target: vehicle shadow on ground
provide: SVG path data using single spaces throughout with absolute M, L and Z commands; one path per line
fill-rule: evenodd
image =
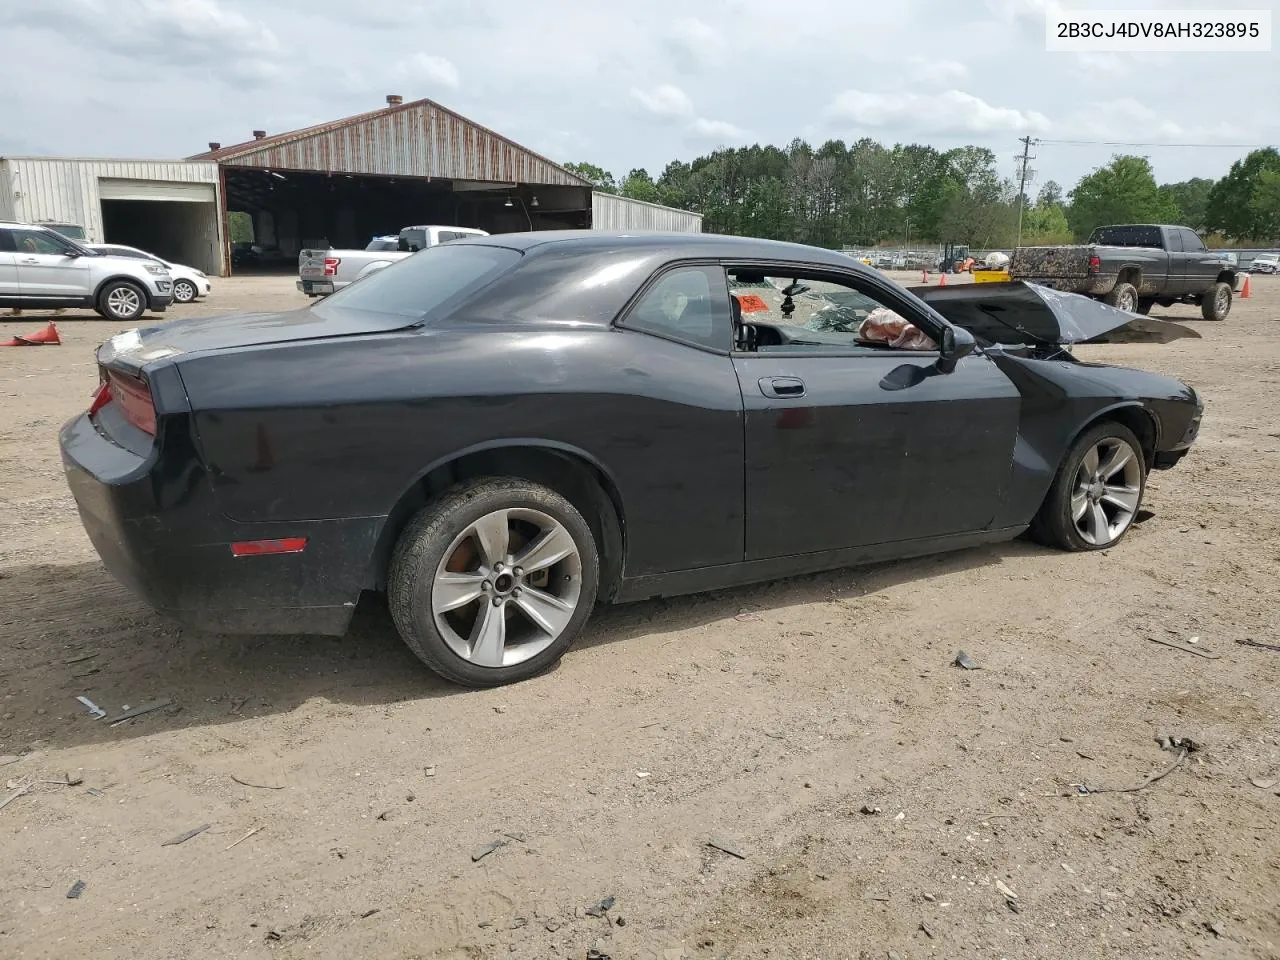
M 345 637 L 284 636 L 256 637 L 209 634 L 182 627 L 152 611 L 111 578 L 98 562 L 61 566 L 43 565 L 9 568 L 0 577 L 0 723 L 0 753 L 18 753 L 34 744 L 63 748 L 289 712 L 314 698 L 358 707 L 450 696 L 484 695 L 443 681 L 420 663 L 399 638 L 382 596 L 365 596 Z M 674 632 L 732 618 L 745 609 L 784 620 L 789 607 L 874 593 L 902 583 L 989 566 L 1044 550 L 1028 542 L 1016 541 L 924 558 L 841 570 L 687 597 L 654 600 L 598 609 L 576 648 L 595 647 L 658 632 Z M 109 721 L 127 705 L 133 707 L 168 698 L 170 706 L 115 727 Z M 92 720 L 75 697 L 86 696 L 109 713 L 105 720 Z

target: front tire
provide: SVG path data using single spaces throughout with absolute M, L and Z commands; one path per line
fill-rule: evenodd
M 1117 544 L 1132 525 L 1140 507 L 1145 488 L 1146 466 L 1141 446 L 1131 430 L 1118 423 L 1107 421 L 1086 430 L 1068 452 L 1032 525 L 1031 535 L 1042 544 L 1070 551 L 1085 551 L 1106 549 Z
M 1112 291 L 1104 298 L 1107 304 L 1127 312 L 1136 312 L 1138 305 L 1138 296 L 1136 288 L 1132 284 L 1125 282 L 1121 282 L 1116 284 Z
M 133 322 L 139 319 L 147 309 L 147 298 L 144 289 L 131 282 L 117 279 L 106 284 L 99 293 L 96 310 L 106 319 L 122 322 Z
M 515 478 L 482 478 L 450 490 L 417 514 L 402 532 L 393 551 L 388 578 L 388 602 L 393 619 L 405 643 L 430 668 L 448 680 L 471 687 L 492 687 L 527 679 L 552 666 L 570 648 L 591 613 L 598 591 L 599 565 L 597 546 L 588 524 L 570 502 L 550 488 Z
M 1201 303 L 1202 315 L 1205 320 L 1216 321 L 1222 321 L 1226 319 L 1230 312 L 1232 301 L 1232 288 L 1230 284 L 1223 282 L 1217 282 L 1202 298 Z
M 173 295 L 176 302 L 185 304 L 194 301 L 197 297 L 198 293 L 195 286 L 190 280 L 184 279 L 174 280 L 173 289 Z

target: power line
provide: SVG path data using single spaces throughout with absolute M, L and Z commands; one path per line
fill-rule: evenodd
M 1276 145 L 1270 144 L 1210 143 L 1192 143 L 1138 142 L 1088 140 L 1042 139 L 1037 142 L 1048 144 L 1080 146 L 1115 146 L 1148 147 L 1197 148 L 1240 149 L 1262 149 Z

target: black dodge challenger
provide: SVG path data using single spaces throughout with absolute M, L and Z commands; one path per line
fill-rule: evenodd
M 427 666 L 464 685 L 497 685 L 534 675 L 563 656 L 597 603 L 685 593 L 1031 535 L 1066 550 L 1094 550 L 1114 545 L 1135 520 L 1149 469 L 1173 467 L 1197 437 L 1203 405 L 1192 388 L 1164 376 L 1078 361 L 1073 342 L 1167 341 L 1194 331 L 1021 282 L 906 290 L 840 253 L 797 245 L 722 236 L 542 232 L 460 240 L 413 255 L 308 308 L 280 314 L 239 314 L 179 322 L 118 335 L 98 350 L 100 385 L 89 409 L 60 430 L 65 471 L 85 528 L 109 571 L 158 609 L 195 628 L 252 633 L 342 633 L 363 591 L 385 591 L 398 630 Z

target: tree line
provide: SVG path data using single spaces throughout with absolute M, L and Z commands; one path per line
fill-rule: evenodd
M 785 148 L 757 145 L 715 151 L 690 162 L 671 161 L 655 180 L 644 168 L 633 169 L 621 179 L 591 163 L 567 163 L 565 167 L 591 181 L 598 190 L 702 213 L 705 231 L 801 242 L 830 248 L 955 242 L 981 249 L 1012 247 L 1018 237 L 1019 185 L 998 172 L 994 151 L 973 145 L 942 151 L 920 144 L 886 146 L 868 137 L 849 145 L 835 139 L 815 148 L 798 138 Z M 1219 242 L 1274 244 L 1280 237 L 1280 151 L 1270 148 L 1250 151 L 1218 181 L 1202 178 L 1158 185 L 1148 158 L 1122 154 L 1085 175 L 1068 192 L 1052 180 L 1023 200 L 1021 238 L 1023 245 L 1062 243 L 1083 240 L 1099 225 L 1115 223 L 1173 223 L 1189 226 Z

